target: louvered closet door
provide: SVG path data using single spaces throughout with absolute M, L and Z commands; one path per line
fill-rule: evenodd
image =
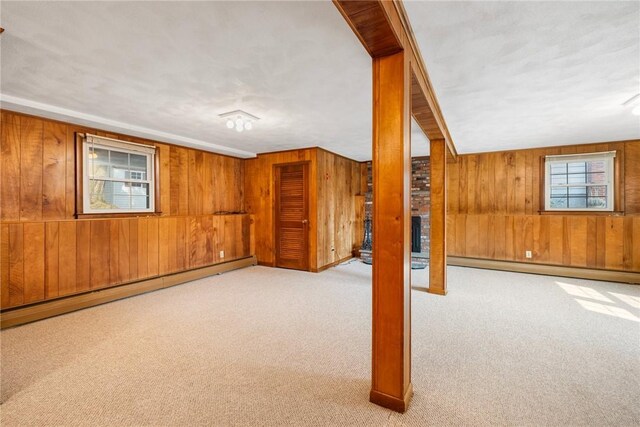
M 276 266 L 302 270 L 308 270 L 308 163 L 276 166 Z

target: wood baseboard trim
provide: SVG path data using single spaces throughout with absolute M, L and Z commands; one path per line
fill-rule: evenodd
M 319 268 L 314 268 L 310 269 L 310 271 L 316 273 L 321 272 L 328 269 L 347 261 L 354 258 L 352 254 L 348 256 L 343 258 L 339 260 L 323 266 Z
M 370 402 L 383 407 L 393 410 L 397 412 L 404 413 L 408 409 L 410 401 L 413 395 L 413 388 L 411 383 L 410 383 L 402 399 L 371 389 L 370 394 Z
M 595 280 L 636 284 L 640 284 L 640 273 L 611 270 L 605 270 L 542 264 L 538 264 L 471 258 L 447 256 L 447 265 L 477 268 L 535 274 L 566 277 Z
M 258 264 L 255 255 L 240 259 L 201 268 L 149 279 L 118 286 L 92 291 L 87 293 L 69 296 L 50 301 L 46 301 L 25 307 L 19 307 L 3 311 L 0 315 L 0 329 L 12 327 L 90 307 L 141 294 L 177 285 L 198 279 Z
M 270 267 L 275 267 L 275 263 L 274 262 L 270 262 L 258 261 L 257 264 L 261 266 Z

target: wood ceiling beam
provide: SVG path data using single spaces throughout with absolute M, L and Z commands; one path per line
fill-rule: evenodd
M 369 0 L 365 1 L 353 0 L 332 0 L 365 48 L 373 58 L 389 55 L 404 49 L 408 54 L 412 72 L 412 114 L 418 124 L 429 139 L 443 139 L 447 146 L 449 155 L 454 161 L 457 156 L 457 152 L 442 113 L 432 84 L 429 77 L 422 57 L 407 15 L 401 0 Z

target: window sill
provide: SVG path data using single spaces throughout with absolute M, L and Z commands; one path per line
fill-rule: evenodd
M 161 212 L 127 212 L 125 213 L 102 213 L 80 214 L 76 214 L 76 219 L 98 219 L 121 218 L 144 217 L 159 216 L 163 213 Z
M 568 216 L 575 215 L 598 216 L 624 216 L 624 211 L 587 211 L 589 210 L 583 211 L 550 211 L 542 210 L 537 212 L 541 215 L 563 215 Z

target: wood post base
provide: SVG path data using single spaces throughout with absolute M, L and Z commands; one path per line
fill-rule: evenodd
M 433 289 L 429 288 L 428 287 L 427 292 L 432 294 L 444 296 L 447 295 L 448 292 L 446 290 L 440 289 Z
M 413 395 L 413 388 L 411 383 L 410 383 L 405 394 L 402 399 L 392 396 L 386 394 L 375 390 L 370 390 L 370 402 L 389 409 L 393 410 L 397 412 L 404 413 L 408 409 L 409 403 Z

